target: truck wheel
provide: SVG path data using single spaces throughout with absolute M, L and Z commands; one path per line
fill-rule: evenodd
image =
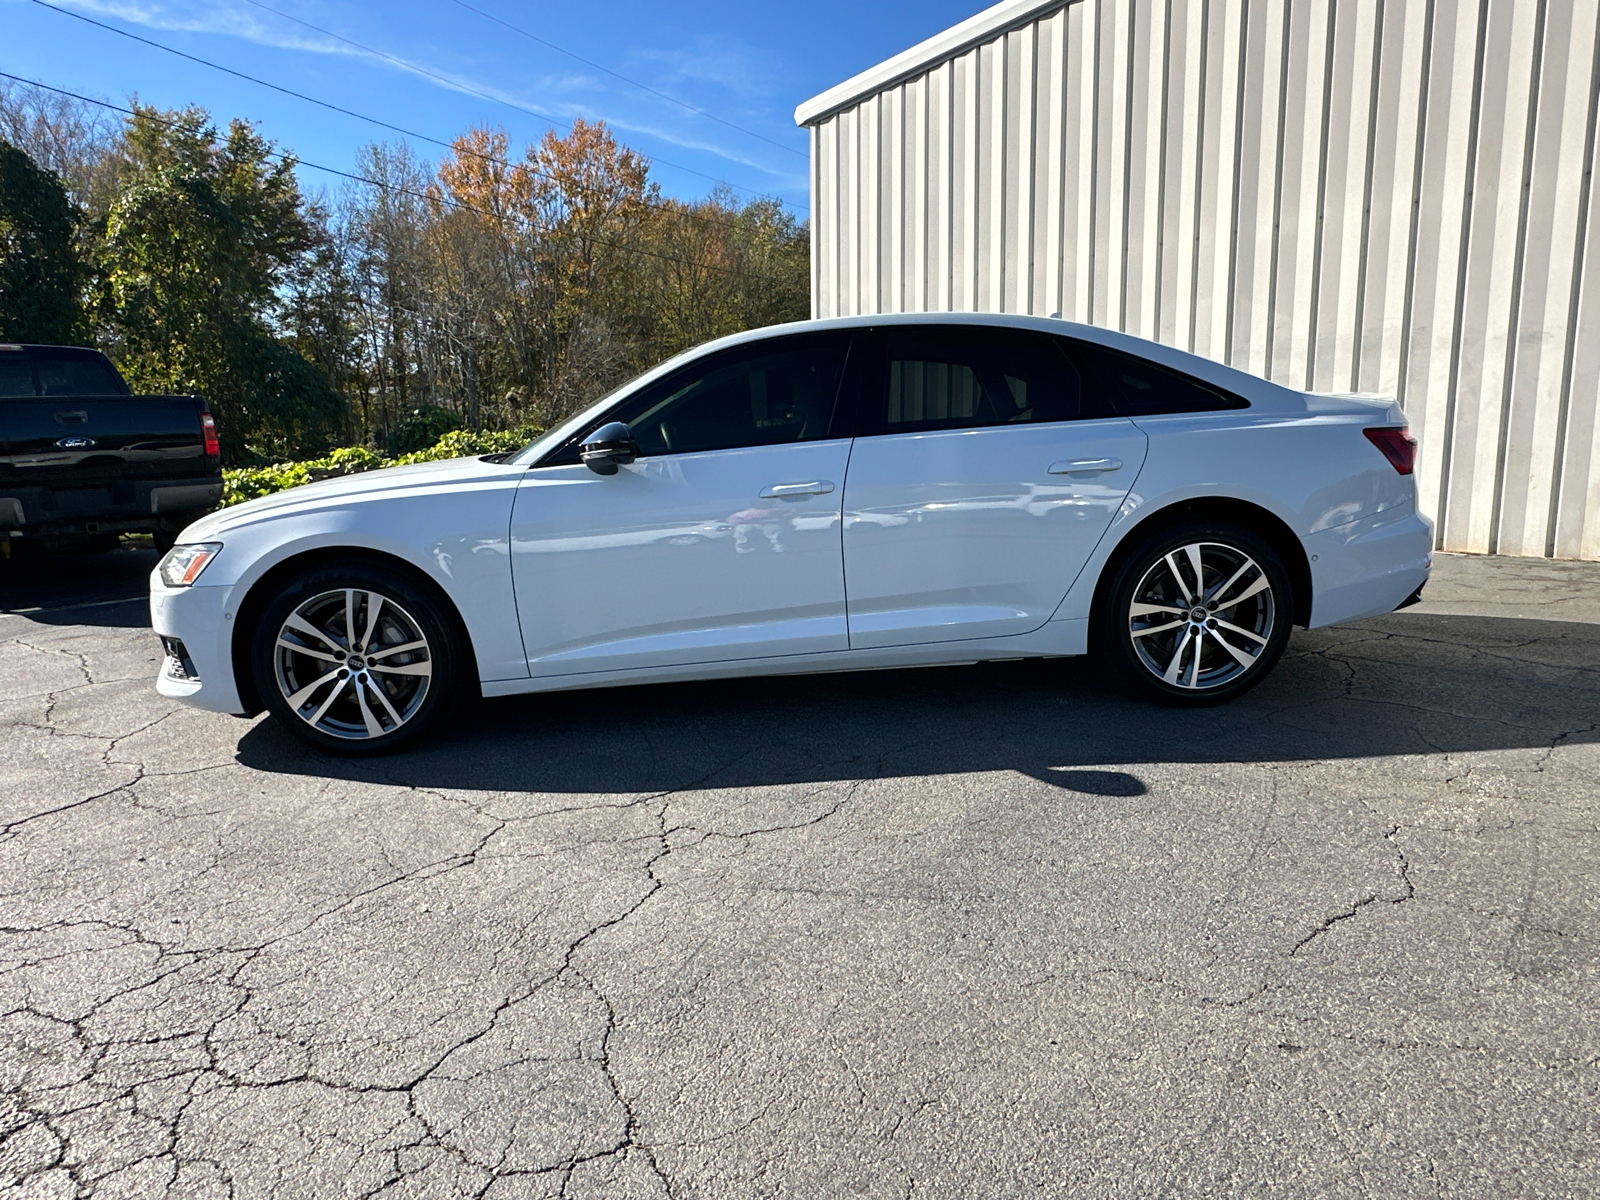
M 1199 520 L 1158 532 L 1142 543 L 1119 566 L 1096 614 L 1096 651 L 1126 686 L 1143 697 L 1178 706 L 1198 706 L 1229 701 L 1254 687 L 1272 670 L 1288 643 L 1295 608 L 1288 575 L 1275 551 L 1261 538 L 1240 526 Z
M 386 753 L 418 740 L 459 708 L 467 695 L 467 670 L 471 660 L 452 622 L 433 598 L 399 573 L 373 564 L 319 567 L 286 584 L 268 601 L 253 635 L 252 664 L 258 694 L 274 717 L 294 736 L 316 748 L 347 755 Z

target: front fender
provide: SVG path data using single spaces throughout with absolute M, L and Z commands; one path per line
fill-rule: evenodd
M 207 587 L 230 589 L 223 622 L 233 621 L 254 586 L 265 576 L 296 557 L 316 552 L 357 550 L 389 556 L 411 565 L 437 584 L 456 607 L 469 634 L 482 681 L 522 678 L 527 675 L 511 580 L 509 553 L 510 511 L 520 473 L 507 473 L 502 479 L 465 488 L 440 487 L 382 494 L 371 499 L 356 495 L 315 500 L 304 507 L 267 511 L 184 539 L 222 541 L 223 549 L 199 581 Z

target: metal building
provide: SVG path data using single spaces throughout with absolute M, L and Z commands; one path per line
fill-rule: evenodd
M 1600 75 L 1600 0 L 1009 0 L 800 106 L 795 117 L 811 131 L 814 314 L 990 309 L 1062 316 L 1161 340 L 1301 388 L 1382 392 L 1400 397 L 1422 445 L 1418 487 L 1445 549 L 1600 559 L 1600 216 L 1592 181 Z

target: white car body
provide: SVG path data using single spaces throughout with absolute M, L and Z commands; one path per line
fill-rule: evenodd
M 211 514 L 184 530 L 179 542 L 223 545 L 192 587 L 172 588 L 151 577 L 153 628 L 187 646 L 195 677 L 163 667 L 158 690 L 203 708 L 235 714 L 259 710 L 252 683 L 235 678 L 250 631 L 236 629 L 254 586 L 305 556 L 365 552 L 401 561 L 439 586 L 467 629 L 484 696 L 678 679 L 814 672 L 1084 654 L 1097 582 L 1120 544 L 1176 505 L 1224 503 L 1271 515 L 1303 552 L 1299 623 L 1314 628 L 1391 612 L 1424 584 L 1430 568 L 1432 524 L 1416 510 L 1415 487 L 1361 433 L 1365 427 L 1406 424 L 1390 398 L 1301 393 L 1156 343 L 1051 319 L 940 314 L 812 322 L 743 334 L 680 355 L 539 440 L 547 448 L 595 426 L 619 399 L 701 355 L 785 333 L 936 321 L 1031 330 L 1099 343 L 1174 369 L 1249 401 L 1248 409 L 834 439 L 640 459 L 605 477 L 579 464 L 530 468 L 525 455 L 504 463 L 465 459 L 396 468 L 304 486 Z M 762 500 L 764 488 L 798 481 L 820 485 L 805 495 Z M 1119 465 L 1076 474 L 1065 467 L 1087 459 Z

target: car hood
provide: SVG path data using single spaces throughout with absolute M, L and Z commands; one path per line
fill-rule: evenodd
M 509 478 L 518 478 L 526 471 L 525 467 L 470 457 L 380 469 L 302 485 L 214 512 L 187 527 L 181 536 L 184 542 L 215 540 L 231 529 L 319 509 L 380 502 L 387 498 L 463 488 L 481 484 L 505 485 Z

